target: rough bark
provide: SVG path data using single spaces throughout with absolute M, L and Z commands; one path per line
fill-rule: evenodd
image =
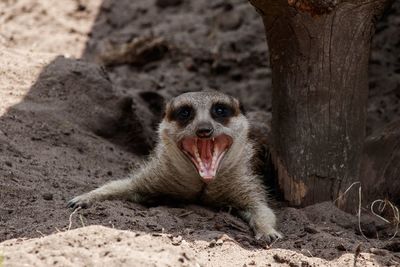
M 363 203 L 370 203 L 377 199 L 386 199 L 399 205 L 400 205 L 400 121 L 396 121 L 386 126 L 383 130 L 368 137 L 365 143 L 363 156 L 361 166 L 360 180 L 362 185 L 363 199 Z
M 278 173 L 279 185 L 285 198 L 291 205 L 303 206 L 329 200 L 334 200 L 349 187 L 351 183 L 358 180 L 363 146 L 365 135 L 366 105 L 368 93 L 368 63 L 370 47 L 370 41 L 374 31 L 375 18 L 383 11 L 386 1 L 294 0 L 249 0 L 262 16 L 265 26 L 272 70 L 273 95 L 272 144 L 272 154 Z M 355 195 L 349 194 L 339 200 L 339 206 L 349 209 L 354 205 Z

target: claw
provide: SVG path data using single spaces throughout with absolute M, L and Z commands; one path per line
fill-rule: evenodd
M 80 207 L 81 208 L 87 208 L 89 207 L 89 203 L 86 201 L 80 196 L 79 196 L 72 199 L 67 203 L 67 207 L 75 210 L 76 209 Z
M 256 233 L 255 238 L 258 241 L 265 242 L 268 244 L 270 244 L 274 242 L 279 239 L 283 238 L 282 234 L 277 231 L 274 229 L 273 229 L 267 233 L 262 233 L 260 232 Z
M 74 204 L 71 200 L 67 203 L 67 206 L 65 207 L 69 208 L 73 208 Z

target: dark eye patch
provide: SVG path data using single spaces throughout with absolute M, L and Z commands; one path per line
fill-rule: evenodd
M 230 117 L 234 116 L 234 109 L 232 106 L 225 103 L 216 103 L 212 106 L 211 111 L 211 116 L 217 121 L 224 124 L 228 122 Z
M 194 117 L 195 115 L 195 111 L 191 105 L 183 105 L 174 109 L 171 113 L 171 120 L 178 122 L 178 123 L 180 126 L 184 126 L 188 124 Z

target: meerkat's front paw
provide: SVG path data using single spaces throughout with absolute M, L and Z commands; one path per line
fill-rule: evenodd
M 78 207 L 83 208 L 88 208 L 92 203 L 92 201 L 89 195 L 87 194 L 83 194 L 78 196 L 77 196 L 69 201 L 67 205 L 68 208 L 77 209 Z
M 249 224 L 253 230 L 257 240 L 261 240 L 265 242 L 270 243 L 278 239 L 283 238 L 283 235 L 276 230 L 275 231 L 276 218 L 274 213 L 269 207 L 265 205 L 265 206 L 258 207 L 255 211 L 249 214 Z
M 279 239 L 283 238 L 283 235 L 277 231 L 273 228 L 269 227 L 262 227 L 265 229 L 254 229 L 255 234 L 255 238 L 258 240 L 260 240 L 270 244 L 271 243 L 276 240 Z

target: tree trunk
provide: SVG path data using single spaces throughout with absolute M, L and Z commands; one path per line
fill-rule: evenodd
M 355 0 L 351 1 L 321 0 L 249 0 L 263 17 L 270 54 L 273 87 L 272 150 L 273 160 L 278 172 L 279 185 L 284 197 L 291 205 L 304 206 L 328 200 L 334 200 L 340 195 L 355 181 L 359 180 L 360 164 L 365 136 L 366 106 L 368 91 L 368 66 L 371 38 L 374 31 L 375 18 L 384 10 L 386 0 Z M 357 198 L 350 194 L 339 200 L 339 206 L 348 210 L 357 207 L 354 202 Z
M 361 166 L 360 180 L 362 185 L 363 199 L 363 203 L 370 203 L 377 199 L 386 199 L 400 206 L 400 120 L 387 125 L 381 132 L 373 134 L 372 136 L 368 137 L 365 143 L 363 156 Z

